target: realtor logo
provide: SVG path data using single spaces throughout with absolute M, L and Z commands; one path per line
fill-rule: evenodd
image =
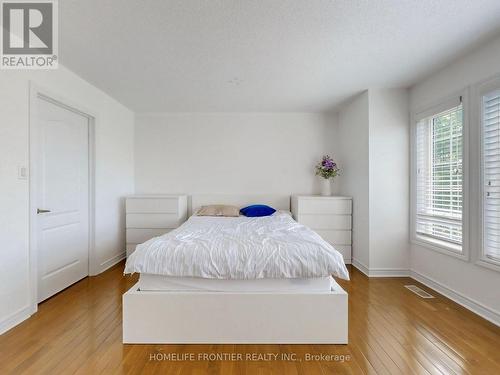
M 57 69 L 58 58 L 57 17 L 57 0 L 33 0 L 27 2 L 4 0 L 1 3 L 1 28 L 2 32 L 1 39 L 1 68 L 6 69 Z

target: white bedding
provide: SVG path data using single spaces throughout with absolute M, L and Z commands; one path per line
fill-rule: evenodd
M 146 274 L 142 273 L 139 279 L 139 289 L 143 291 L 167 291 L 212 292 L 261 293 L 271 292 L 294 293 L 328 292 L 337 286 L 336 282 L 331 276 L 327 277 L 301 279 L 254 279 L 238 280 L 218 279 L 175 277 Z
M 277 213 L 271 216 L 255 218 L 241 217 L 201 217 L 193 216 L 178 228 L 162 236 L 154 238 L 138 246 L 132 255 L 127 259 L 125 273 L 142 273 L 178 277 L 193 277 L 215 279 L 307 278 L 325 277 L 332 275 L 345 279 L 349 278 L 342 255 L 316 233 L 307 227 L 298 223 L 287 213 Z

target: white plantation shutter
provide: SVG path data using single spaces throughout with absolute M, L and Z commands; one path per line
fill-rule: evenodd
M 462 237 L 463 183 L 462 165 L 463 151 L 463 111 L 461 103 L 446 110 L 422 119 L 417 123 L 415 144 L 416 152 L 416 207 L 415 228 L 416 234 L 420 239 L 432 242 L 437 241 L 441 244 L 450 245 L 451 250 L 461 252 Z
M 482 155 L 484 187 L 483 206 L 483 250 L 486 257 L 495 261 L 500 261 L 500 89 L 482 97 Z

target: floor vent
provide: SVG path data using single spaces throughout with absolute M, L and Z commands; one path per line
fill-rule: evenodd
M 415 285 L 405 285 L 405 287 L 422 298 L 426 298 L 427 299 L 431 298 L 435 298 L 435 297 Z

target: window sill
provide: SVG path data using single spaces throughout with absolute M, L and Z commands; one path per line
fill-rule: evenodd
M 454 257 L 463 261 L 468 262 L 469 258 L 468 253 L 464 250 L 463 246 L 455 245 L 447 243 L 443 241 L 431 239 L 421 236 L 417 236 L 412 239 L 411 243 L 425 248 L 431 250 L 447 255 Z
M 496 261 L 485 257 L 480 257 L 475 263 L 475 264 L 495 271 L 500 272 L 500 261 Z

